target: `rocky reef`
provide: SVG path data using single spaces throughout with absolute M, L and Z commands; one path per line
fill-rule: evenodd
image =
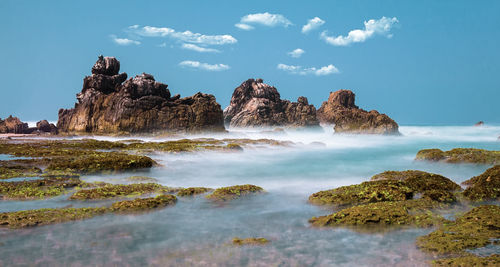
M 166 84 L 157 82 L 152 75 L 144 73 L 127 80 L 127 73 L 119 73 L 120 63 L 116 58 L 100 56 L 92 69 L 92 75 L 84 78 L 82 91 L 77 96 L 78 101 L 73 109 L 59 109 L 58 127 L 61 132 L 80 133 L 144 133 L 169 132 L 224 131 L 223 114 L 220 106 L 213 95 L 198 93 L 190 97 L 180 98 L 180 95 L 171 96 Z
M 464 192 L 464 196 L 471 200 L 475 201 L 494 200 L 500 200 L 500 165 L 497 165 L 488 169 L 483 173 L 468 180 L 461 183 L 468 186 Z
M 18 118 L 11 115 L 3 121 L 0 117 L 0 134 L 10 133 L 17 134 L 26 134 L 41 133 L 45 133 L 58 134 L 58 129 L 54 124 L 50 123 L 46 120 L 42 120 L 37 122 L 36 127 L 29 127 L 28 124 L 23 122 Z
M 443 150 L 432 148 L 434 149 L 425 149 L 418 151 L 415 160 L 423 160 L 440 162 L 453 163 L 463 163 L 486 164 L 500 164 L 500 151 L 488 150 L 472 148 L 455 148 L 448 151 L 441 151 Z
M 243 196 L 257 194 L 263 192 L 263 188 L 253 185 L 247 184 L 245 185 L 238 185 L 226 187 L 222 187 L 217 189 L 212 193 L 206 196 L 207 199 L 217 202 L 223 202 L 233 200 L 239 198 Z
M 355 94 L 349 90 L 340 90 L 335 92 L 331 92 L 327 101 L 325 101 L 317 111 L 317 117 L 322 124 L 335 124 L 334 129 L 336 133 L 374 134 L 399 134 L 397 123 L 385 114 L 380 114 L 378 111 L 374 110 L 368 112 L 355 105 Z
M 298 98 L 297 102 L 291 102 L 287 100 L 282 100 L 279 93 L 276 88 L 264 83 L 262 79 L 248 79 L 235 89 L 232 96 L 230 104 L 224 111 L 224 123 L 232 127 L 267 127 L 274 126 L 297 127 L 319 126 L 319 122 L 316 117 L 316 109 L 313 105 L 309 105 L 307 98 L 302 96 Z

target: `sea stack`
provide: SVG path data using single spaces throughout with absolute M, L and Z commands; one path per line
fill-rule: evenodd
M 84 78 L 82 91 L 76 95 L 78 101 L 73 109 L 59 109 L 58 131 L 73 133 L 142 133 L 220 131 L 224 131 L 223 114 L 220 106 L 213 95 L 198 93 L 190 97 L 180 98 L 180 94 L 172 97 L 167 85 L 156 81 L 152 75 L 144 73 L 127 80 L 127 73 L 119 73 L 120 63 L 116 58 L 100 56 L 92 68 L 92 75 Z
M 335 124 L 334 129 L 336 133 L 372 134 L 399 134 L 398 128 L 398 124 L 388 116 L 375 110 L 368 111 L 361 109 L 355 105 L 355 94 L 349 90 L 340 90 L 335 92 L 331 92 L 327 101 L 325 101 L 317 111 L 317 117 L 322 124 Z
M 232 127 L 271 127 L 275 126 L 292 127 L 302 127 L 319 126 L 319 122 L 316 117 L 316 109 L 313 105 L 309 105 L 307 98 L 302 96 L 298 98 L 297 102 L 291 102 L 287 100 L 282 100 L 279 93 L 276 88 L 264 83 L 262 79 L 248 79 L 234 90 L 229 106 L 224 111 L 224 120 L 226 124 Z

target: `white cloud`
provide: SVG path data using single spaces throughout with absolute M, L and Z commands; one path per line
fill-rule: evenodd
M 298 66 L 282 64 L 278 64 L 277 67 L 278 69 L 283 70 L 292 74 L 303 75 L 310 75 L 323 76 L 332 74 L 339 73 L 339 71 L 335 66 L 331 64 L 327 66 L 324 66 L 320 68 L 313 67 L 307 68 L 303 68 L 302 66 Z
M 292 51 L 287 53 L 290 56 L 294 58 L 297 58 L 301 57 L 302 54 L 306 52 L 302 49 L 298 48 Z
M 253 26 L 246 24 L 241 23 L 237 23 L 236 25 L 235 23 L 235 27 L 236 27 L 243 30 L 253 30 L 254 28 Z
M 187 60 L 179 63 L 179 65 L 183 67 L 187 67 L 204 70 L 209 71 L 221 71 L 230 69 L 231 68 L 227 65 L 223 64 L 212 64 L 204 63 L 197 61 L 193 61 Z
M 281 14 L 273 14 L 266 12 L 265 13 L 261 13 L 249 14 L 244 16 L 240 19 L 240 23 L 235 24 L 235 26 L 241 29 L 246 30 L 251 30 L 255 28 L 251 25 L 261 25 L 271 27 L 279 26 L 286 27 L 294 24 Z
M 194 33 L 190 31 L 178 32 L 173 29 L 166 27 L 161 27 L 145 26 L 141 28 L 137 25 L 129 26 L 129 30 L 138 35 L 145 37 L 168 37 L 185 42 L 190 43 L 202 44 L 207 45 L 216 45 L 233 44 L 237 42 L 237 39 L 230 35 L 206 35 L 198 33 Z
M 113 35 L 111 35 L 112 41 L 119 45 L 125 46 L 130 45 L 139 45 L 142 43 L 138 41 L 125 38 L 118 38 L 117 36 Z
M 186 43 L 182 44 L 181 48 L 198 52 L 205 53 L 218 53 L 222 51 L 215 49 L 211 48 L 207 48 L 199 46 L 194 44 L 189 44 Z
M 325 31 L 321 33 L 320 37 L 328 43 L 335 46 L 345 46 L 349 45 L 353 43 L 363 42 L 372 37 L 376 35 L 381 35 L 389 38 L 393 37 L 390 31 L 394 24 L 399 22 L 396 17 L 390 18 L 382 17 L 381 19 L 377 20 L 372 19 L 364 22 L 365 27 L 363 30 L 359 29 L 353 30 L 349 32 L 347 36 L 328 36 Z
M 168 45 L 164 42 L 162 43 L 156 46 L 161 47 L 162 47 L 162 48 L 167 46 Z
M 308 23 L 303 26 L 302 29 L 302 33 L 307 33 L 318 28 L 324 24 L 326 22 L 318 17 L 314 17 L 313 19 L 308 20 Z

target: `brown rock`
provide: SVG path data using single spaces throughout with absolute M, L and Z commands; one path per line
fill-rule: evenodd
M 120 65 L 119 61 L 111 57 L 100 57 L 92 69 L 92 76 L 85 77 L 82 91 L 77 96 L 78 101 L 73 109 L 61 109 L 57 126 L 61 132 L 108 133 L 147 133 L 171 131 L 224 131 L 222 110 L 213 95 L 198 93 L 189 97 L 181 98 L 177 95 L 171 98 L 167 85 L 156 81 L 152 75 L 144 73 L 128 80 L 126 73 L 118 74 Z
M 16 117 L 12 117 L 12 115 L 9 116 L 9 117 L 4 120 L 0 120 L 0 133 L 9 133 L 22 134 L 27 132 L 29 127 L 27 123 L 23 123 L 20 119 Z
M 36 130 L 40 131 L 39 132 L 56 134 L 58 133 L 58 129 L 57 128 L 54 124 L 50 123 L 46 120 L 42 120 L 36 123 Z
M 374 134 L 399 134 L 397 123 L 385 114 L 381 114 L 374 110 L 369 112 L 359 108 L 355 104 L 355 94 L 349 90 L 340 90 L 335 92 L 331 92 L 328 101 L 323 102 L 322 106 L 317 110 L 317 116 L 320 122 L 326 124 L 335 124 L 334 129 L 336 133 L 351 133 Z
M 484 124 L 484 122 L 482 121 L 480 121 L 475 124 L 473 125 L 476 126 L 483 126 Z
M 319 126 L 319 122 L 316 118 L 316 110 L 313 105 L 309 105 L 306 97 L 299 97 L 297 102 L 291 102 L 287 100 L 281 100 L 280 95 L 276 88 L 263 83 L 263 79 L 249 79 L 236 88 L 233 93 L 230 104 L 224 111 L 224 119 L 225 123 L 233 127 L 249 127 L 272 126 L 289 126 L 294 127 Z

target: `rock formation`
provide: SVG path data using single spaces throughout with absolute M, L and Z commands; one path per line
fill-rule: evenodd
M 224 131 L 222 110 L 213 95 L 198 93 L 190 97 L 180 98 L 179 94 L 172 97 L 166 85 L 156 81 L 152 75 L 144 73 L 128 80 L 126 73 L 119 73 L 120 63 L 115 57 L 100 57 L 92 69 L 92 75 L 84 78 L 83 89 L 77 96 L 78 101 L 73 109 L 59 109 L 58 129 L 64 132 L 99 133 L 147 133 L 173 131 Z
M 309 105 L 306 97 L 299 97 L 297 102 L 291 102 L 287 100 L 281 100 L 280 95 L 276 88 L 263 83 L 262 79 L 250 79 L 245 81 L 238 87 L 234 90 L 230 104 L 224 111 L 224 119 L 225 123 L 233 127 L 249 127 L 272 126 L 302 127 L 309 126 L 320 126 L 316 116 L 316 110 L 313 105 Z
M 27 123 L 23 123 L 19 118 L 10 116 L 4 120 L 0 119 L 0 133 L 26 134 L 39 133 L 46 133 L 57 134 L 57 127 L 53 124 L 50 123 L 46 120 L 39 121 L 35 127 L 29 127 Z
M 385 114 L 381 114 L 375 110 L 369 111 L 369 112 L 362 109 L 355 105 L 355 94 L 349 90 L 340 90 L 335 92 L 331 92 L 327 102 L 326 100 L 317 111 L 317 116 L 320 122 L 326 124 L 335 124 L 334 129 L 336 133 L 351 133 L 374 134 L 399 134 L 397 123 Z

